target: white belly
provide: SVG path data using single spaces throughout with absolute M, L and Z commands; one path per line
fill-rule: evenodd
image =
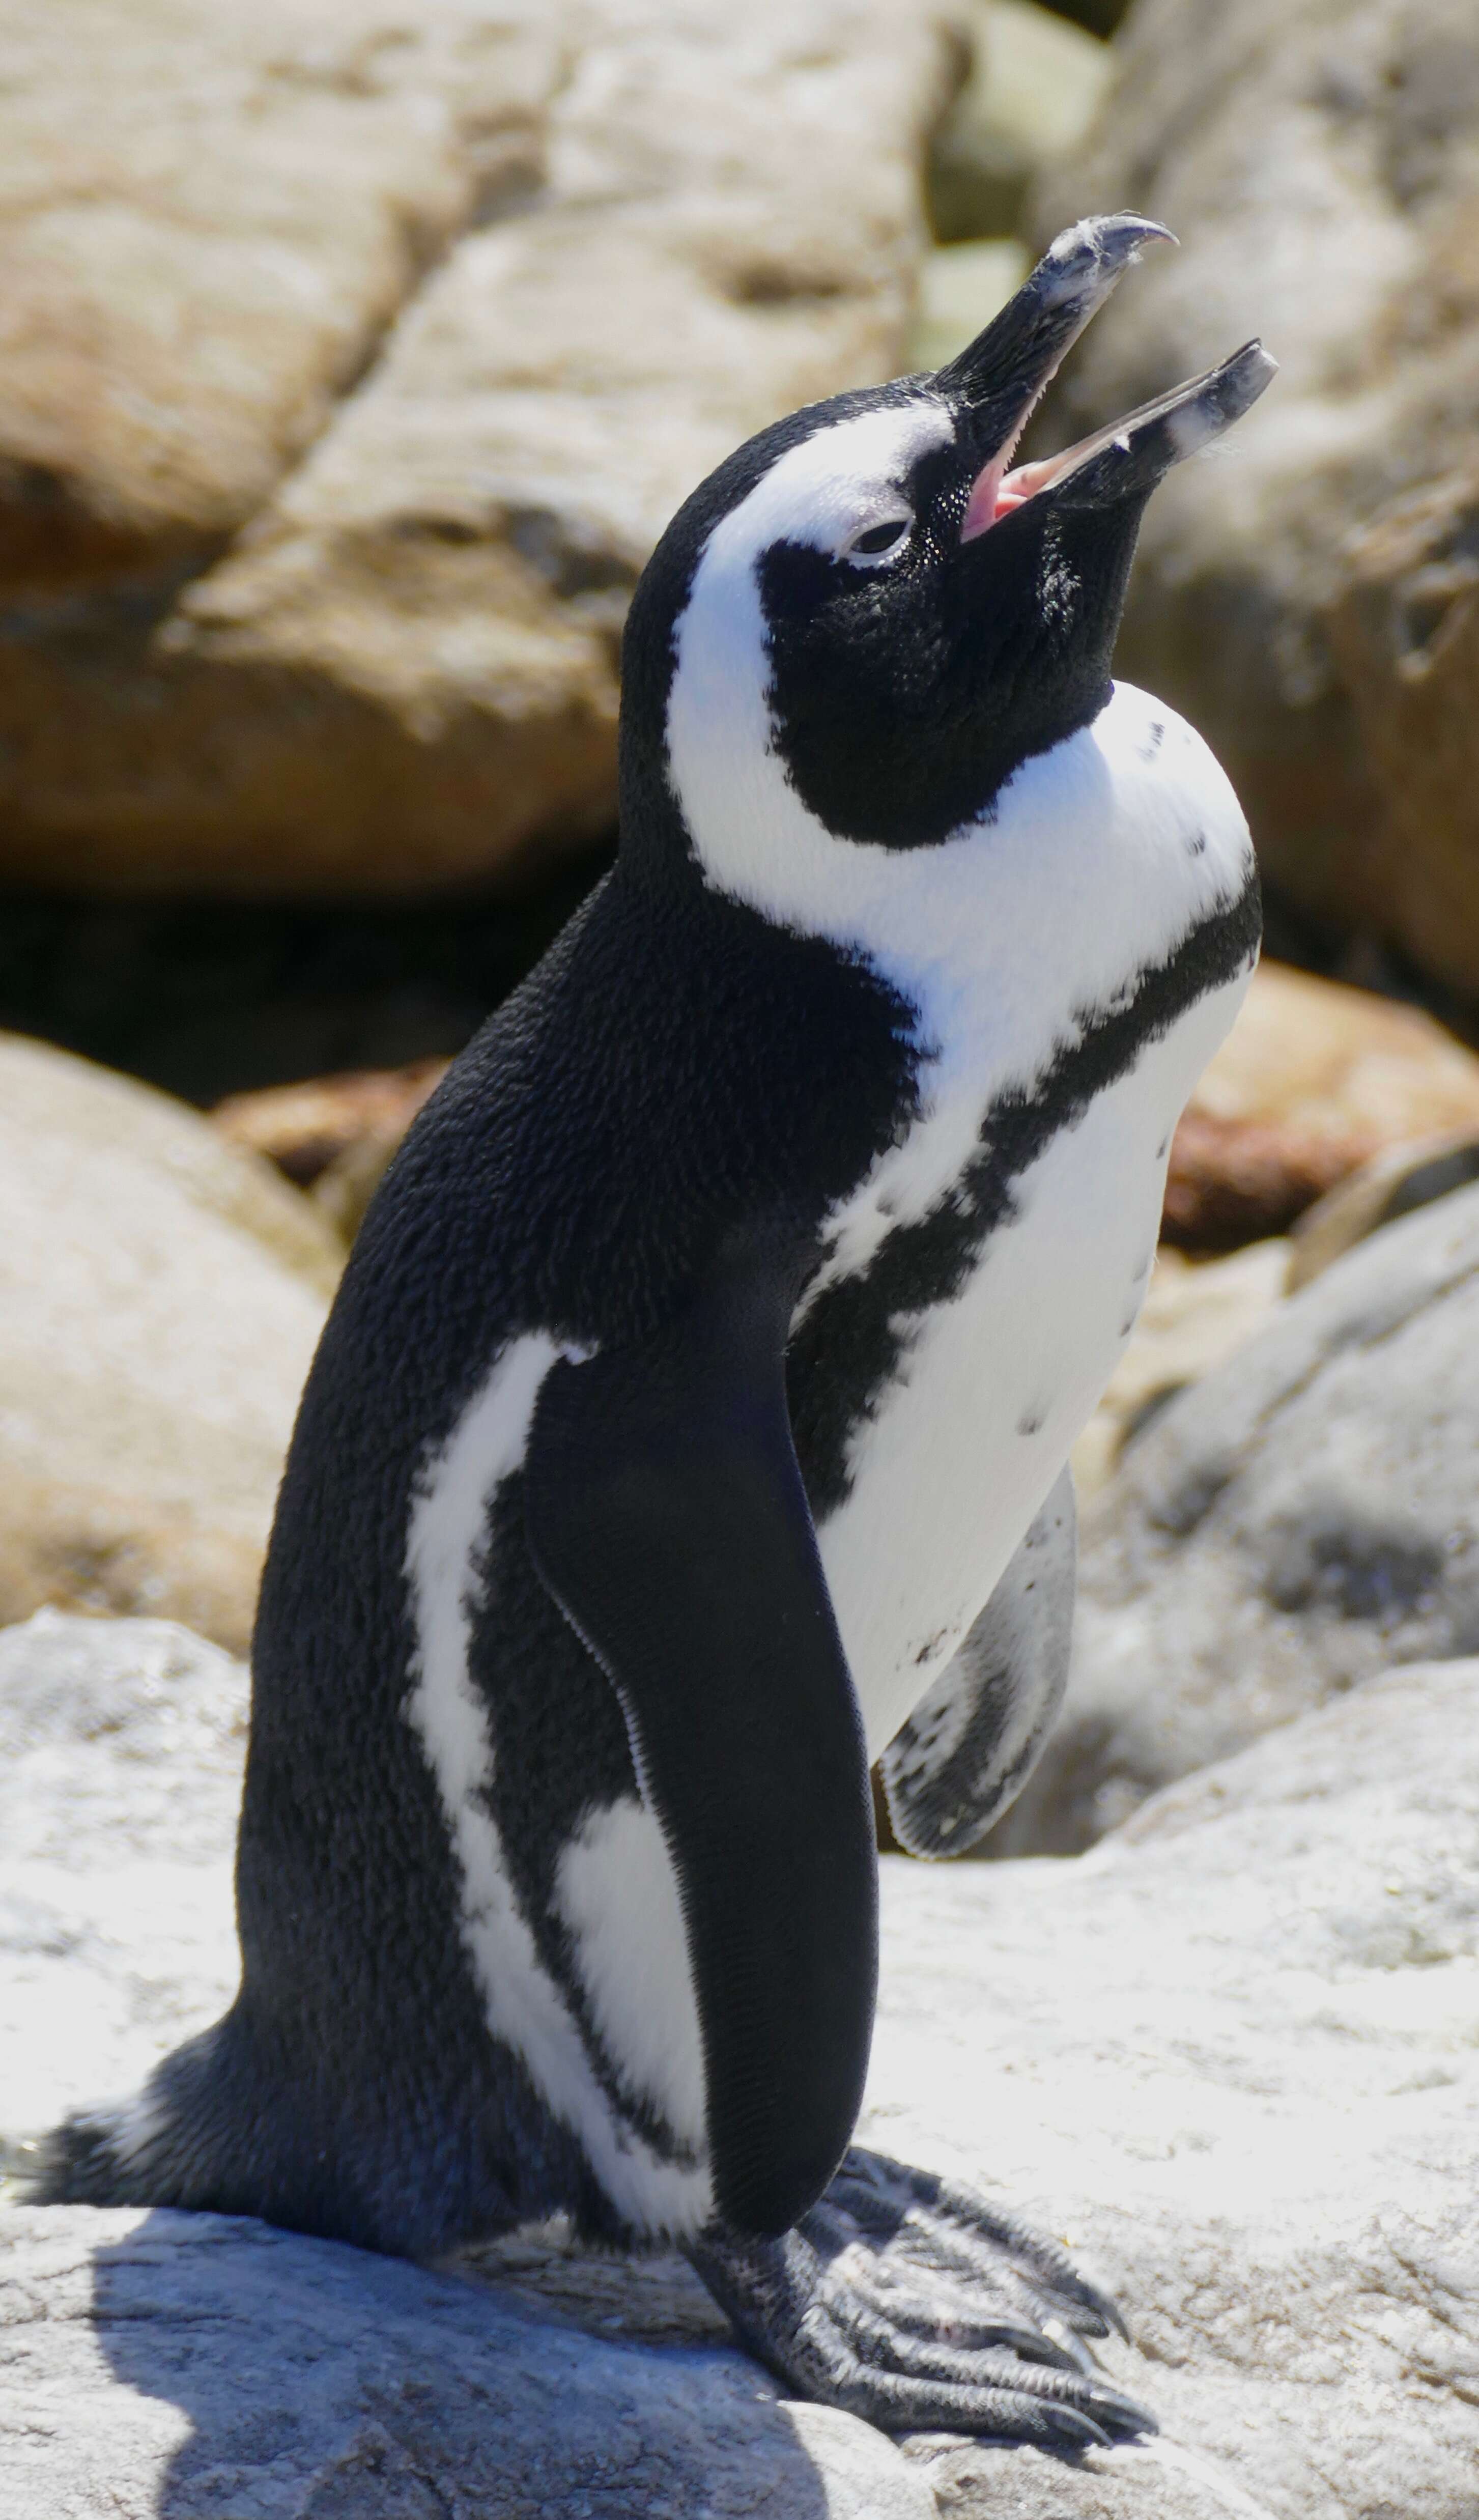
M 1202 1000 L 1120 1080 L 1095 1099 L 1077 1125 L 1061 1132 L 1014 1185 L 1015 1214 L 988 1239 L 976 1270 L 960 1296 L 921 1317 L 895 1377 L 852 1441 L 850 1493 L 819 1532 L 825 1569 L 862 1704 L 872 1758 L 890 1740 L 983 1606 L 1053 1483 L 1117 1362 L 1145 1293 L 1157 1237 L 1170 1134 L 1200 1070 L 1227 1031 L 1246 984 L 1242 978 Z

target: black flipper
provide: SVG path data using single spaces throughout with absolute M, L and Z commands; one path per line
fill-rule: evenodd
M 990 1598 L 959 1649 L 883 1753 L 880 1763 L 893 1829 L 902 1847 L 915 1856 L 943 1859 L 973 1847 L 1019 1791 L 1035 1764 L 1067 1685 L 1076 1571 L 1076 1513 L 1071 1472 L 1066 1465 Z
M 643 1792 L 662 1826 L 679 1880 L 704 2047 L 709 2136 L 718 2214 L 737 2231 L 771 2236 L 787 2229 L 825 2190 L 849 2141 L 861 2099 L 871 2042 L 877 1965 L 876 1871 L 863 1727 L 823 1573 L 791 1437 L 783 1369 L 794 1281 L 782 1255 L 751 1251 L 731 1255 L 681 1316 L 649 1342 L 552 1368 L 537 1404 L 525 1466 L 527 1535 L 541 1577 L 614 1684 L 626 1717 Z

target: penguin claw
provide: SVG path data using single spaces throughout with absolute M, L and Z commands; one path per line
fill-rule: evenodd
M 1114 2303 L 1079 2275 L 1062 2250 L 964 2187 L 855 2147 L 817 2205 L 780 2239 L 754 2239 L 714 2225 L 688 2248 L 690 2260 L 751 2352 L 800 2395 L 838 2407 L 889 2431 L 939 2430 L 1003 2437 L 1072 2451 L 1157 2429 L 1154 2416 L 1102 2376 L 1084 2338 L 1127 2331 Z

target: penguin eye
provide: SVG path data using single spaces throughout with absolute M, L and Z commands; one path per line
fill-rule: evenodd
M 846 557 L 877 557 L 893 550 L 908 536 L 913 520 L 910 517 L 897 517 L 880 522 L 858 535 L 846 548 Z

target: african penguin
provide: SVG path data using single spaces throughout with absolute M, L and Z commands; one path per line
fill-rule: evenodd
M 618 862 L 421 1113 L 364 1222 L 303 1395 L 262 1586 L 237 1880 L 243 1983 L 225 2019 L 167 2058 L 132 2102 L 76 2115 L 50 2140 L 48 2194 L 241 2212 L 381 2250 L 430 2255 L 561 2210 L 595 2240 L 683 2246 L 750 2347 L 793 2387 L 880 2422 L 1084 2443 L 1150 2420 L 1099 2376 L 1087 2344 L 1116 2315 L 1057 2251 L 966 2191 L 850 2146 L 869 2055 L 876 1964 L 876 1880 L 868 1776 L 879 1753 L 904 1842 L 931 1855 L 968 1844 L 1025 1775 L 1063 1683 L 1074 1555 L 1067 1454 L 1131 1331 L 1152 1263 L 1171 1129 L 1235 1011 L 1259 946 L 1248 832 L 1227 781 L 1190 728 L 1108 672 L 1141 511 L 1163 472 L 1240 415 L 1273 373 L 1257 344 L 1052 461 L 1008 469 L 1022 428 L 1067 347 L 1157 227 L 1125 213 L 1070 229 L 975 342 L 943 371 L 835 397 L 764 429 L 680 509 L 634 595 L 624 648 Z

